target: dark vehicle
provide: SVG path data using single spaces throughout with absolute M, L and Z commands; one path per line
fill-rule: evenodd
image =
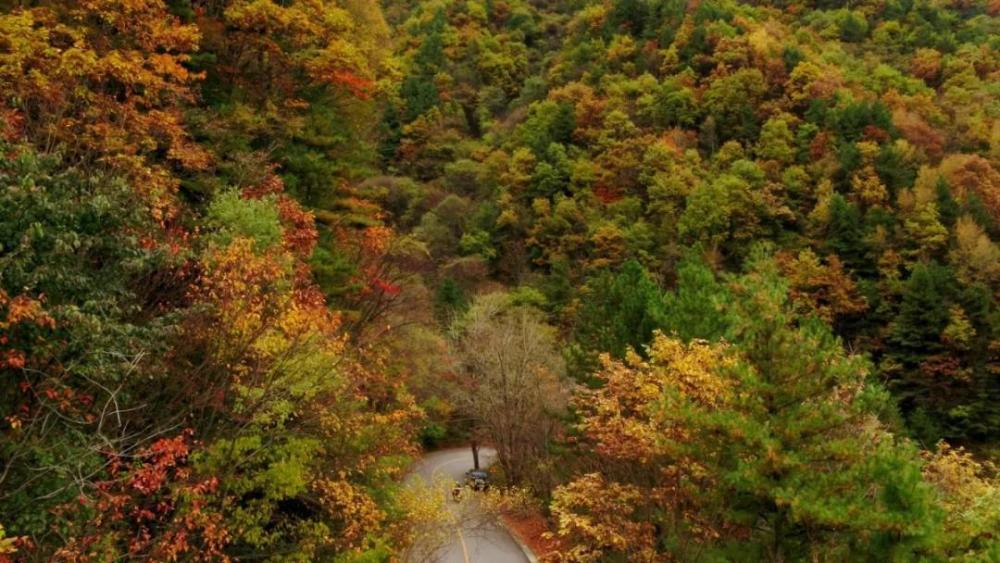
M 469 470 L 465 476 L 465 485 L 476 491 L 485 491 L 489 486 L 489 477 L 487 472 L 479 470 Z

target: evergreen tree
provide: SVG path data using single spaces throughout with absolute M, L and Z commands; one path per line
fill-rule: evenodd
M 856 270 L 863 270 L 868 266 L 869 262 L 866 256 L 867 252 L 864 241 L 862 217 L 861 213 L 855 204 L 847 202 L 845 198 L 839 194 L 834 194 L 830 199 L 828 211 L 829 217 L 825 244 L 828 250 L 838 255 L 849 268 Z
M 936 263 L 919 263 L 915 267 L 904 285 L 898 313 L 892 325 L 889 341 L 892 345 L 891 355 L 907 367 L 916 367 L 926 357 L 942 350 L 943 346 L 940 338 L 949 321 L 949 303 L 954 290 L 954 275 L 948 268 Z
M 890 407 L 888 394 L 869 379 L 870 365 L 864 357 L 848 355 L 826 325 L 817 320 L 798 320 L 788 298 L 788 290 L 771 258 L 756 257 L 748 273 L 732 281 L 733 300 L 728 308 L 726 341 L 682 343 L 661 335 L 655 336 L 648 361 L 607 362 L 597 377 L 604 384 L 578 403 L 583 418 L 579 427 L 598 458 L 602 473 L 587 475 L 556 491 L 553 505 L 562 536 L 570 540 L 572 553 L 597 555 L 594 560 L 690 560 L 696 558 L 725 561 L 913 561 L 932 548 L 942 521 L 931 488 L 922 481 L 920 458 L 911 443 L 894 438 L 876 417 Z M 607 541 L 612 534 L 628 541 Z
M 610 14 L 608 20 L 609 31 L 613 34 L 622 31 L 626 32 L 635 37 L 641 37 L 644 31 L 648 14 L 648 7 L 645 0 L 620 0 L 614 3 Z
M 731 412 L 697 414 L 694 419 L 706 424 L 707 434 L 721 437 L 701 455 L 721 475 L 726 499 L 737 499 L 729 505 L 738 521 L 765 523 L 754 534 L 765 557 L 775 561 L 813 558 L 823 549 L 824 556 L 839 559 L 881 561 L 911 558 L 928 543 L 939 520 L 929 490 L 921 483 L 919 458 L 912 446 L 897 441 L 873 420 L 873 415 L 891 409 L 888 394 L 867 379 L 872 367 L 862 356 L 849 356 L 827 326 L 816 319 L 797 321 L 788 302 L 787 287 L 770 259 L 755 258 L 748 273 L 735 281 L 734 321 L 728 335 L 746 362 L 745 368 L 733 371 L 739 396 Z M 728 427 L 735 432 L 717 431 Z
M 441 284 L 436 292 L 434 304 L 435 306 L 435 313 L 439 321 L 446 325 L 450 323 L 456 315 L 462 313 L 468 306 L 468 301 L 462 288 L 451 278 L 447 278 Z
M 961 213 L 961 208 L 959 204 L 953 196 L 950 188 L 947 183 L 943 178 L 939 178 L 935 185 L 935 193 L 940 222 L 946 227 L 952 228 Z
M 700 257 L 692 253 L 678 264 L 676 288 L 664 296 L 664 333 L 673 334 L 685 340 L 697 339 L 716 340 L 724 334 L 730 319 L 722 312 L 731 295 L 727 288 L 716 279 L 716 275 Z
M 629 349 L 645 355 L 645 348 L 651 340 L 654 331 L 664 327 L 664 304 L 661 290 L 640 263 L 629 259 L 617 272 L 605 271 L 589 281 L 584 289 L 575 324 L 574 343 L 576 348 L 587 360 L 581 361 L 585 369 L 595 367 L 594 356 L 599 353 L 607 353 L 621 359 Z
M 409 123 L 431 108 L 440 103 L 440 96 L 434 80 L 435 75 L 442 70 L 446 63 L 443 35 L 446 24 L 444 10 L 438 10 L 428 26 L 422 43 L 413 58 L 411 71 L 402 81 L 400 92 L 405 104 L 404 120 Z

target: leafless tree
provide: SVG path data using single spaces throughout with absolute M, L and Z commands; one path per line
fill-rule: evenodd
M 469 311 L 453 325 L 453 348 L 457 362 L 454 402 L 465 415 L 475 421 L 482 435 L 487 438 L 497 450 L 499 463 L 508 479 L 514 483 L 525 482 L 543 457 L 558 428 L 558 414 L 566 407 L 567 397 L 564 362 L 557 350 L 556 334 L 553 328 L 545 324 L 539 312 L 529 307 L 512 306 L 508 297 L 501 292 L 477 297 Z

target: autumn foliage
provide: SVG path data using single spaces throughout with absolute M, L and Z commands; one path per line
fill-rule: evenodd
M 363 554 L 404 539 L 389 530 L 405 519 L 382 493 L 398 479 L 422 415 L 401 382 L 386 377 L 385 352 L 374 343 L 365 351 L 350 346 L 341 318 L 313 279 L 310 259 L 322 238 L 313 212 L 287 192 L 278 162 L 234 150 L 216 132 L 246 127 L 228 109 L 243 102 L 244 117 L 280 99 L 282 120 L 301 119 L 313 101 L 325 111 L 351 115 L 351 104 L 372 104 L 378 55 L 370 41 L 355 31 L 356 20 L 373 14 L 325 3 L 227 2 L 223 4 L 99 1 L 7 7 L 0 13 L 0 103 L 3 113 L 0 308 L 0 369 L 12 383 L 3 393 L 3 464 L 0 499 L 6 533 L 1 552 L 33 560 L 101 561 L 111 559 L 224 560 L 294 554 L 297 559 L 325 559 L 343 553 Z M 221 79 L 261 95 L 239 103 L 214 87 Z
M 0 377 L 0 561 L 213 560 L 390 561 L 419 558 L 422 537 L 446 543 L 458 521 L 435 490 L 414 487 L 405 473 L 422 448 L 475 442 L 498 452 L 491 476 L 499 490 L 479 498 L 483 516 L 508 501 L 547 526 L 564 561 L 988 561 L 1000 558 L 997 469 L 1000 411 L 1000 133 L 996 97 L 1000 3 L 995 1 L 478 0 L 0 0 Z

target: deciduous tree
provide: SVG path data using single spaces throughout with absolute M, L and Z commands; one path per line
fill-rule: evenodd
M 537 477 L 538 462 L 558 435 L 558 415 L 565 406 L 566 390 L 563 362 L 557 351 L 554 330 L 542 322 L 537 312 L 525 307 L 512 306 L 505 294 L 495 293 L 478 297 L 465 315 L 456 321 L 453 328 L 456 388 L 455 401 L 466 417 L 473 419 L 496 449 L 499 463 L 507 479 L 514 483 L 528 482 Z

